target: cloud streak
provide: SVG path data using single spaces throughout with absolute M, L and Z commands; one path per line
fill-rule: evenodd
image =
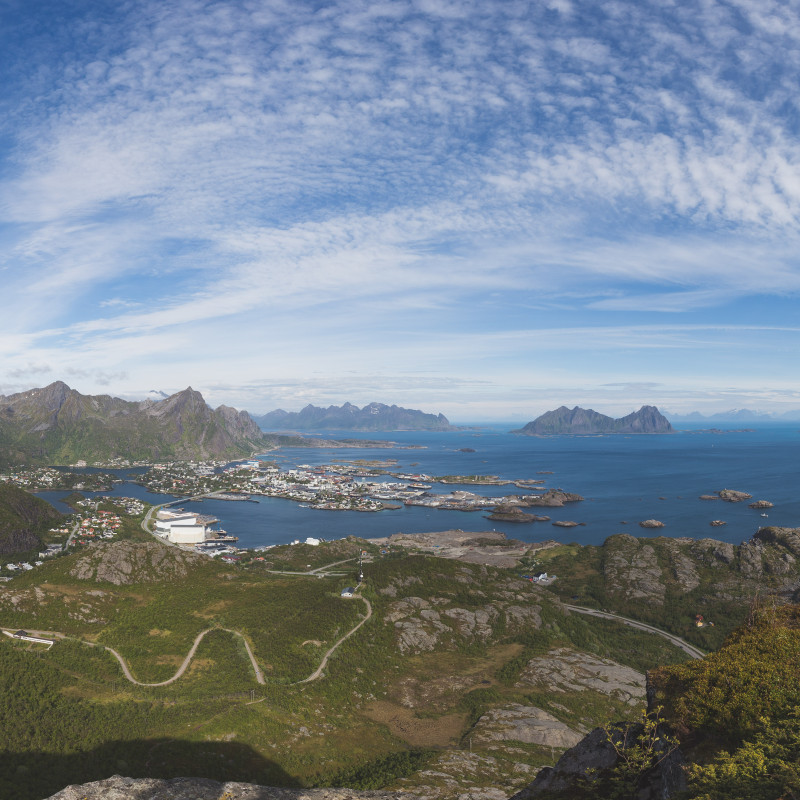
M 632 3 L 398 0 L 313 3 L 138 0 L 111 10 L 91 2 L 51 27 L 32 9 L 10 23 L 0 73 L 13 88 L 2 133 L 10 144 L 1 168 L 0 284 L 8 298 L 7 377 L 35 363 L 61 363 L 90 387 L 106 379 L 151 387 L 145 376 L 161 370 L 195 385 L 197 369 L 224 369 L 220 385 L 231 387 L 263 356 L 276 371 L 301 362 L 307 370 L 378 365 L 386 354 L 467 388 L 484 372 L 511 392 L 514 359 L 523 364 L 534 339 L 562 352 L 603 351 L 621 383 L 638 384 L 640 363 L 626 352 L 703 349 L 683 369 L 664 356 L 663 372 L 688 382 L 704 357 L 730 377 L 724 354 L 752 328 L 772 331 L 749 342 L 754 375 L 778 373 L 774 346 L 800 287 L 797 226 L 800 219 L 800 150 L 796 88 L 800 64 L 798 8 L 775 2 Z M 666 316 L 650 329 L 639 324 L 647 314 Z M 405 357 L 400 342 L 428 341 Z M 612 331 L 639 331 L 634 342 Z M 30 38 L 27 54 L 12 38 Z

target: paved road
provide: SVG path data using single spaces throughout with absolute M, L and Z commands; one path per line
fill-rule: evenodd
M 677 636 L 647 624 L 624 617 L 608 612 L 604 612 L 594 609 L 565 604 L 565 607 L 574 612 L 607 619 L 614 620 L 635 628 L 656 634 L 666 639 L 695 659 L 701 659 L 705 657 L 706 653 Z
M 306 683 L 319 679 L 330 657 L 340 645 L 354 634 L 361 626 L 365 624 L 372 614 L 372 607 L 370 602 L 365 597 L 357 597 L 364 602 L 367 608 L 367 614 L 358 624 L 336 642 L 325 654 L 318 668 L 307 678 L 297 682 L 294 685 Z
M 79 523 L 76 522 L 72 530 L 64 547 L 64 552 L 68 549 L 71 544 L 74 537 L 79 528 Z
M 118 661 L 126 678 L 132 683 L 143 686 L 157 687 L 171 684 L 183 675 L 190 664 L 200 643 L 206 634 L 214 630 L 223 630 L 240 637 L 243 641 L 258 683 L 265 684 L 265 680 L 261 671 L 258 666 L 249 644 L 242 634 L 233 630 L 222 628 L 210 628 L 199 633 L 186 657 L 174 675 L 165 681 L 154 683 L 144 683 L 135 679 L 122 656 L 113 648 L 102 645 L 93 645 L 102 647 L 111 653 Z

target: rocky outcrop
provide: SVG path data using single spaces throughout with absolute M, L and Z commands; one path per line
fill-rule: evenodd
M 759 510 L 773 508 L 775 503 L 765 500 L 759 500 L 752 503 L 750 503 L 748 507 L 754 509 Z
M 645 696 L 645 676 L 629 667 L 585 653 L 581 653 L 562 648 L 558 648 L 550 651 L 547 655 L 530 659 L 517 682 L 516 686 L 520 688 L 533 685 L 551 692 L 581 691 L 588 689 L 617 698 L 631 705 L 637 705 Z
M 397 648 L 404 654 L 431 651 L 438 647 L 450 647 L 458 645 L 489 641 L 494 634 L 496 625 L 504 623 L 505 632 L 515 632 L 527 629 L 538 629 L 542 623 L 540 605 L 498 601 L 473 610 L 457 606 L 445 607 L 451 602 L 446 598 L 433 598 L 429 601 L 418 597 L 409 597 L 392 602 L 388 607 L 383 620 L 395 628 Z M 517 599 L 517 593 L 507 593 L 509 598 Z
M 407 792 L 359 791 L 347 789 L 297 789 L 275 788 L 235 782 L 222 783 L 200 778 L 176 778 L 167 780 L 144 778 L 137 779 L 115 776 L 110 778 L 81 785 L 68 786 L 47 800 L 413 800 L 418 796 Z
M 646 529 L 654 529 L 661 528 L 665 527 L 665 523 L 655 519 L 648 519 L 643 521 L 639 522 L 639 526 Z
M 619 760 L 619 753 L 636 740 L 643 732 L 643 725 L 639 723 L 617 723 L 607 728 L 596 728 L 579 743 L 563 754 L 554 767 L 546 767 L 539 772 L 532 784 L 513 796 L 510 800 L 530 800 L 548 792 L 565 792 L 568 797 L 603 797 L 608 795 L 593 794 L 591 783 L 601 784 Z M 679 749 L 671 749 L 663 738 L 658 738 L 655 744 L 656 757 L 662 752 L 661 760 L 643 776 L 637 787 L 625 796 L 633 800 L 667 800 L 686 790 L 687 786 L 684 770 L 685 759 Z M 618 793 L 613 796 L 624 796 Z
M 655 550 L 651 545 L 642 543 L 634 537 L 626 534 L 619 534 L 609 538 L 604 545 L 605 557 L 603 567 L 608 590 L 634 600 L 646 600 L 659 604 L 663 604 L 666 588 L 663 579 L 662 569 L 658 562 Z
M 531 523 L 537 521 L 544 521 L 549 520 L 549 517 L 540 516 L 524 513 L 520 507 L 508 504 L 499 504 L 487 518 L 492 520 L 516 523 Z
M 712 539 L 705 538 L 697 540 L 690 545 L 690 554 L 706 566 L 718 566 L 731 564 L 735 558 L 735 548 L 733 544 Z
M 579 502 L 585 498 L 575 493 L 567 492 L 560 489 L 551 489 L 541 495 L 532 495 L 522 496 L 519 500 L 519 505 L 526 507 L 563 507 L 566 503 Z
M 505 707 L 492 709 L 481 716 L 473 729 L 472 736 L 475 744 L 483 745 L 500 741 L 514 741 L 561 749 L 574 746 L 583 738 L 583 734 L 575 731 L 549 713 L 536 707 L 513 704 Z
M 193 567 L 205 562 L 204 556 L 190 553 L 155 542 L 133 542 L 121 541 L 88 546 L 76 560 L 69 574 L 80 580 L 112 583 L 118 585 L 169 581 L 185 577 Z
M 741 502 L 752 498 L 752 495 L 745 492 L 727 489 L 723 489 L 717 493 L 720 498 L 725 501 L 735 503 Z

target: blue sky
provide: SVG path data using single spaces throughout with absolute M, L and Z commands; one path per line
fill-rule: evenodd
M 141 397 L 149 390 L 200 389 L 213 406 L 223 402 L 254 411 L 377 400 L 446 413 L 452 420 L 525 419 L 563 403 L 623 414 L 647 402 L 673 411 L 800 408 L 800 235 L 800 2 L 764 0 L 632 2 L 420 0 L 72 2 L 0 0 L 0 291 L 5 302 L 0 341 L 0 394 L 63 380 L 81 391 Z

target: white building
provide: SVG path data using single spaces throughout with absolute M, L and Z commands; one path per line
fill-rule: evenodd
M 198 521 L 198 514 L 186 513 L 180 515 L 173 516 L 169 519 L 157 519 L 155 525 L 155 533 L 173 543 L 190 544 L 195 544 L 206 541 L 209 526 Z

